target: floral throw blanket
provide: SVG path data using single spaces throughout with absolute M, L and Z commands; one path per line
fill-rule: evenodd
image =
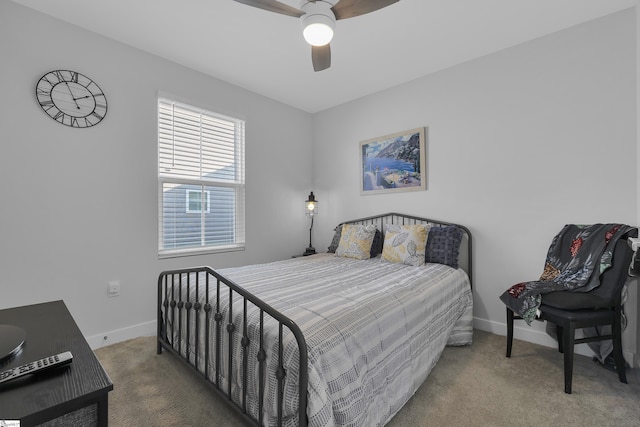
M 541 302 L 541 295 L 548 292 L 569 290 L 577 292 L 587 292 L 598 286 L 600 274 L 612 265 L 611 261 L 616 241 L 634 228 L 627 225 L 619 224 L 595 224 L 593 225 L 566 225 L 554 238 L 548 251 L 544 270 L 539 280 L 519 283 L 511 287 L 500 296 L 501 300 L 512 310 L 529 324 L 534 320 Z

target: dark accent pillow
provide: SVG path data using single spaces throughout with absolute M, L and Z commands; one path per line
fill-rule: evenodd
M 371 258 L 375 258 L 376 256 L 382 252 L 383 246 L 383 241 L 381 232 L 377 229 L 376 229 L 374 237 L 371 248 L 370 253 Z
M 342 229 L 342 224 L 335 228 L 335 232 L 330 245 L 328 248 L 328 253 L 335 253 L 336 250 L 339 245 Z
M 371 258 L 375 258 L 379 254 L 382 252 L 383 241 L 381 232 L 377 229 L 376 229 L 370 252 Z M 335 232 L 330 245 L 328 248 L 328 253 L 334 253 L 339 245 L 342 229 L 342 224 L 335 228 Z
M 438 263 L 447 265 L 457 269 L 458 267 L 458 258 L 460 246 L 462 239 L 462 232 L 457 226 L 449 226 L 439 227 L 433 226 L 429 231 L 426 245 L 425 258 L 425 262 L 430 263 Z

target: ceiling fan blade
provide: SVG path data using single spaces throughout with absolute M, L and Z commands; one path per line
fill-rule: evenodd
M 400 0 L 341 0 L 331 8 L 337 20 L 354 17 L 372 12 L 398 2 Z
M 306 13 L 293 7 L 275 0 L 233 0 L 237 2 L 265 10 L 289 16 L 300 17 Z
M 316 72 L 324 70 L 331 66 L 331 57 L 330 44 L 327 44 L 323 46 L 312 46 L 312 59 L 314 71 Z

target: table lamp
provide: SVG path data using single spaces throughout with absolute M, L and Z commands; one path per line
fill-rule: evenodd
M 315 249 L 312 245 L 312 240 L 311 240 L 314 216 L 318 214 L 318 202 L 315 198 L 312 190 L 309 195 L 307 200 L 305 202 L 305 214 L 311 218 L 311 222 L 309 232 L 309 247 L 305 249 L 304 256 L 312 255 L 316 253 Z

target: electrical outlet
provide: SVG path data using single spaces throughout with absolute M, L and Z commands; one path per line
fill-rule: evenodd
M 108 291 L 107 293 L 109 297 L 112 297 L 119 296 L 120 292 L 120 282 L 116 280 L 114 281 L 110 281 L 108 285 Z

